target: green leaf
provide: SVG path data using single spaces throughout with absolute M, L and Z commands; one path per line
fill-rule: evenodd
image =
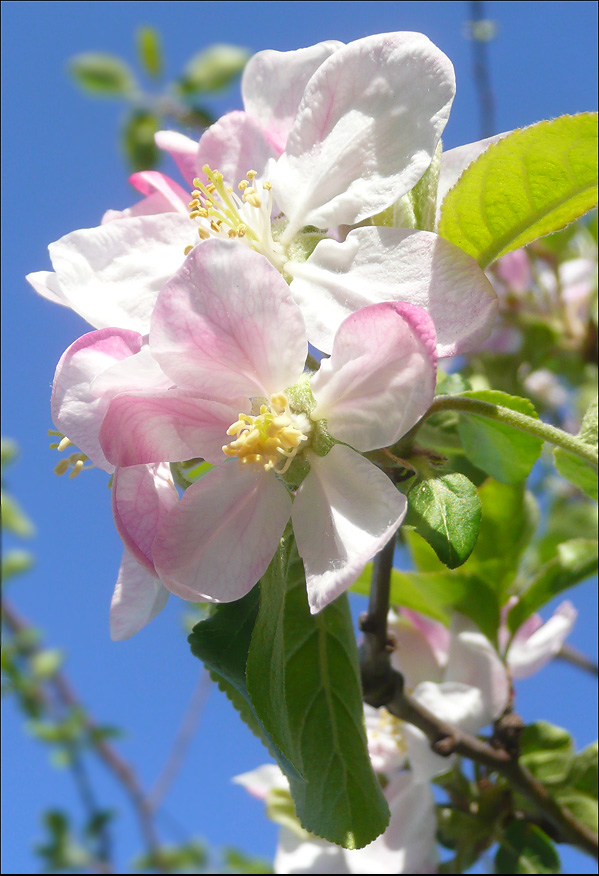
M 555 448 L 554 453 L 556 467 L 560 474 L 593 499 L 598 500 L 598 488 L 597 471 L 587 462 L 561 448 Z M 584 443 L 592 446 L 597 450 L 598 442 L 598 402 L 596 397 L 585 413 L 578 436 Z
M 195 55 L 186 67 L 178 83 L 179 88 L 182 94 L 189 95 L 220 91 L 228 87 L 244 68 L 250 54 L 247 50 L 234 45 L 222 44 L 215 44 Z
M 298 776 L 297 770 L 275 743 L 257 716 L 249 695 L 246 682 L 246 666 L 252 633 L 258 613 L 259 599 L 259 587 L 254 587 L 242 600 L 217 606 L 212 616 L 196 625 L 188 638 L 192 653 L 207 665 L 213 679 L 228 697 L 252 732 L 260 738 L 286 774 Z
M 153 137 L 160 127 L 160 119 L 152 113 L 142 110 L 134 110 L 126 118 L 121 137 L 122 146 L 131 168 L 135 171 L 151 169 L 157 165 L 160 159 L 160 154 Z
M 553 843 L 543 831 L 535 825 L 515 820 L 506 829 L 495 857 L 495 873 L 500 874 L 548 874 L 561 872 L 560 859 Z
M 13 549 L 6 552 L 1 561 L 1 577 L 3 582 L 7 582 L 11 578 L 28 570 L 33 566 L 34 560 L 33 555 L 26 551 Z
M 576 755 L 573 762 L 569 778 L 570 785 L 576 790 L 587 794 L 597 801 L 598 793 L 599 770 L 598 767 L 598 743 L 594 742 Z
M 347 598 L 344 594 L 316 615 L 310 614 L 302 568 L 292 537 L 286 536 L 261 582 L 259 614 L 252 638 L 247 666 L 247 685 L 257 715 L 288 758 L 299 765 L 304 782 L 288 774 L 291 792 L 301 826 L 310 832 L 347 848 L 361 848 L 381 834 L 388 824 L 389 810 L 367 752 L 356 641 Z
M 562 783 L 569 773 L 574 755 L 574 750 L 571 736 L 566 730 L 543 721 L 539 721 L 525 727 L 520 737 L 520 761 L 539 781 L 549 785 Z
M 543 443 L 541 439 L 513 428 L 506 424 L 475 415 L 465 414 L 459 418 L 458 431 L 466 454 L 472 463 L 502 483 L 515 484 L 525 479 L 541 453 Z M 489 390 L 461 393 L 461 397 L 470 398 L 505 407 L 534 418 L 539 418 L 530 400 L 509 395 L 501 391 Z
M 16 500 L 10 495 L 2 490 L 0 499 L 1 505 L 2 527 L 22 538 L 26 538 L 30 537 L 34 534 L 35 530 L 33 525 Z
M 442 205 L 438 233 L 474 257 L 484 268 L 504 254 L 560 229 L 592 209 L 597 203 L 597 114 L 584 113 L 542 122 L 513 132 L 492 145 L 466 169 L 454 187 L 448 193 Z
M 598 830 L 598 807 L 597 800 L 592 798 L 590 795 L 568 791 L 564 792 L 560 792 L 555 795 L 560 804 L 571 811 L 574 817 L 596 833 Z
M 162 50 L 159 32 L 154 28 L 147 26 L 141 26 L 137 31 L 136 38 L 138 53 L 141 63 L 146 72 L 153 78 L 160 78 L 163 68 Z
M 11 439 L 2 437 L 0 444 L 0 463 L 2 469 L 12 463 L 16 458 L 19 452 L 19 449 L 17 443 Z
M 538 524 L 538 509 L 534 497 L 524 489 L 523 485 L 513 485 L 501 484 L 494 480 L 488 480 L 479 489 L 479 495 L 482 505 L 481 524 L 477 543 L 464 569 L 471 573 L 475 572 L 494 587 L 503 603 L 503 595 L 516 575 L 522 553 L 528 545 Z
M 97 96 L 116 97 L 124 97 L 135 89 L 135 80 L 132 72 L 128 66 L 118 58 L 112 55 L 99 53 L 85 53 L 76 56 L 69 61 L 68 68 L 70 73 L 80 87 L 89 93 Z
M 225 866 L 225 872 L 239 874 L 271 874 L 274 872 L 271 865 L 262 859 L 250 856 L 234 848 L 229 848 L 222 849 L 222 855 Z
M 597 541 L 588 539 L 573 539 L 559 545 L 556 556 L 542 567 L 511 610 L 508 616 L 508 625 L 511 632 L 515 632 L 527 618 L 558 594 L 598 572 Z
M 416 483 L 408 493 L 409 509 L 406 522 L 414 527 L 419 534 L 432 546 L 440 560 L 447 566 L 452 569 L 462 565 L 473 550 L 478 535 L 481 513 L 481 507 L 476 488 L 464 475 L 455 472 L 435 477 L 428 477 Z

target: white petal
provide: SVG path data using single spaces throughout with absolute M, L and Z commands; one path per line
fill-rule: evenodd
M 39 295 L 57 304 L 64 306 L 70 306 L 65 299 L 56 274 L 54 272 L 42 271 L 26 274 L 26 279 Z
M 222 172 L 225 182 L 236 188 L 239 182 L 245 178 L 248 171 L 255 170 L 260 178 L 270 160 L 278 157 L 279 153 L 268 140 L 258 123 L 247 114 L 239 111 L 235 111 L 227 114 L 220 119 L 203 134 L 199 144 L 198 161 L 200 168 L 198 175 L 200 179 L 204 179 L 203 168 L 207 163 L 212 170 Z
M 519 679 L 527 677 L 535 673 L 545 666 L 559 651 L 573 627 L 577 617 L 577 611 L 569 601 L 565 601 L 557 609 L 550 619 L 541 625 L 529 635 L 523 634 L 523 627 L 520 628 L 514 637 L 507 655 L 507 663 L 513 677 Z
M 413 187 L 429 165 L 448 117 L 455 90 L 453 68 L 448 58 L 423 35 L 405 32 L 370 36 L 347 45 L 330 56 L 318 69 L 308 84 L 283 154 L 272 178 L 278 202 L 290 222 L 286 235 L 290 239 L 302 226 L 310 224 L 322 228 L 340 224 L 354 224 L 385 209 Z
M 265 800 L 269 791 L 276 789 L 285 790 L 289 791 L 289 785 L 288 781 L 278 766 L 274 764 L 265 764 L 251 771 L 233 777 L 232 781 L 244 787 L 247 792 L 258 799 Z
M 362 451 L 389 446 L 409 431 L 428 409 L 434 398 L 436 379 L 436 342 L 434 326 L 426 311 L 408 304 L 382 303 L 363 308 L 345 320 L 336 334 L 330 359 L 322 361 L 321 367 L 310 383 L 317 404 L 311 414 L 312 420 L 327 419 L 329 432 L 334 438 Z
M 96 328 L 118 327 L 134 330 L 146 335 L 149 330 L 150 318 L 159 290 L 184 262 L 184 247 L 195 242 L 194 228 L 188 217 L 174 213 L 163 213 L 158 215 L 121 219 L 93 228 L 74 231 L 49 246 L 49 251 L 64 298 L 70 307 Z
M 431 316 L 435 326 L 439 356 L 456 355 L 476 348 L 490 334 L 497 312 L 497 299 L 492 286 L 474 259 L 452 244 L 433 233 L 385 227 L 364 227 L 351 232 L 342 243 L 329 239 L 320 242 L 308 260 L 303 263 L 288 262 L 286 269 L 293 277 L 291 290 L 303 313 L 310 343 L 324 352 L 330 353 L 335 332 L 345 317 L 367 305 L 386 301 L 405 302 L 421 307 Z
M 341 847 L 316 837 L 309 840 L 301 838 L 289 829 L 282 826 L 279 835 L 279 841 L 275 855 L 274 870 L 276 874 L 347 874 L 351 871 L 347 867 Z
M 475 687 L 480 690 L 484 709 L 481 727 L 495 719 L 504 711 L 509 698 L 509 683 L 504 665 L 492 644 L 480 631 L 471 620 L 456 613 L 452 620 L 449 656 L 445 674 L 445 680 Z
M 310 456 L 311 471 L 297 492 L 293 506 L 292 518 L 298 549 L 305 566 L 308 596 L 311 613 L 317 613 L 348 588 L 362 571 L 365 565 L 389 540 L 402 522 L 407 510 L 407 501 L 381 470 L 359 454 L 344 445 L 335 445 L 325 457 Z
M 416 783 L 411 772 L 404 772 L 394 778 L 385 789 L 385 795 L 388 801 L 391 814 L 389 825 L 384 833 L 363 849 L 343 851 L 351 873 L 360 874 L 425 874 L 437 872 L 436 821 L 434 799 L 429 783 Z
M 405 618 L 401 617 L 394 622 L 389 624 L 388 631 L 394 642 L 394 649 L 391 655 L 392 667 L 402 674 L 408 690 L 412 690 L 420 683 L 427 680 L 437 682 L 442 680 L 443 668 L 439 660 L 438 655 L 422 629 L 418 629 Z
M 168 600 L 169 594 L 156 575 L 143 567 L 125 550 L 111 604 L 110 615 L 110 633 L 113 640 L 122 640 L 132 636 L 159 614 Z
M 474 161 L 492 144 L 497 142 L 512 132 L 506 132 L 452 149 L 442 154 L 437 193 L 438 214 L 447 193 L 456 183 L 466 168 Z
M 242 84 L 242 95 L 246 113 L 258 122 L 279 154 L 284 150 L 286 141 L 308 81 L 325 59 L 344 45 L 340 41 L 330 40 L 309 47 L 287 52 L 268 50 L 257 53 L 248 62 L 243 73 Z

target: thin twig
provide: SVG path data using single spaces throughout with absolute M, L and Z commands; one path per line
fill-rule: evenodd
M 81 702 L 64 674 L 59 671 L 53 675 L 49 681 L 63 705 L 81 711 L 83 725 L 88 732 L 96 753 L 125 789 L 131 801 L 138 818 L 141 833 L 149 853 L 154 861 L 160 861 L 160 844 L 153 821 L 153 814 L 144 791 L 137 778 L 133 769 L 109 743 L 98 733 L 100 727 L 83 708 Z M 34 628 L 21 616 L 12 605 L 5 600 L 2 600 L 2 613 L 3 619 L 13 634 L 18 634 Z M 42 650 L 33 644 L 28 651 L 33 654 Z
M 148 807 L 153 813 L 158 810 L 182 766 L 190 744 L 195 735 L 200 718 L 208 697 L 211 687 L 210 677 L 206 671 L 202 670 L 191 697 L 189 704 L 163 768 L 151 791 L 148 795 Z
M 596 662 L 571 645 L 563 644 L 556 657 L 577 667 L 583 669 L 596 676 L 599 675 L 599 667 Z

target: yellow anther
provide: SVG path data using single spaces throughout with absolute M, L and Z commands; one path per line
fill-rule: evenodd
M 199 190 L 195 189 L 191 192 L 191 197 L 195 199 L 198 198 L 200 198 L 201 194 L 201 193 Z M 195 185 L 195 180 L 194 183 Z
M 211 208 L 213 208 L 214 204 L 212 200 L 206 199 L 204 203 L 204 207 L 209 210 Z
M 271 396 L 270 404 L 261 404 L 259 416 L 240 414 L 238 420 L 229 427 L 227 434 L 236 438 L 228 444 L 222 447 L 223 453 L 230 457 L 236 457 L 241 465 L 258 465 L 266 471 L 272 470 L 281 474 L 287 470 L 302 443 L 307 440 L 308 422 L 304 415 L 293 415 L 290 410 L 286 396 L 282 393 Z M 284 459 L 284 465 L 278 468 Z
M 198 230 L 198 234 L 201 239 L 204 240 L 208 239 L 210 236 L 209 232 L 205 229 L 199 226 Z
M 215 190 L 216 192 L 216 187 L 213 183 L 209 183 L 206 187 L 206 189 L 211 195 Z
M 200 200 L 197 198 L 195 198 L 191 201 L 190 201 L 188 205 L 189 209 L 192 209 L 200 204 Z
M 192 219 L 198 218 L 202 215 L 201 211 L 197 210 L 192 210 L 189 214 L 189 218 Z
M 272 189 L 272 183 L 268 180 L 263 183 L 263 189 L 267 191 L 273 190 Z
M 257 175 L 257 171 L 253 170 L 249 170 L 246 175 L 249 180 L 253 180 Z
M 243 180 L 238 184 L 238 188 L 243 191 L 244 190 L 249 186 L 249 181 L 247 180 Z
M 193 244 L 190 244 L 184 248 L 184 255 L 187 256 L 194 248 Z
M 63 475 L 67 471 L 69 467 L 69 458 L 65 458 L 60 460 L 54 468 L 54 473 L 59 476 Z

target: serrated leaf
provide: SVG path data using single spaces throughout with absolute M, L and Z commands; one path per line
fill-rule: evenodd
M 598 488 L 597 471 L 589 463 L 561 448 L 555 448 L 554 453 L 556 467 L 560 474 L 593 499 L 598 500 Z M 598 445 L 598 401 L 596 397 L 585 413 L 578 436 L 584 443 L 597 449 Z
M 139 58 L 142 65 L 146 72 L 153 78 L 158 78 L 161 76 L 163 67 L 162 50 L 160 36 L 156 29 L 148 26 L 143 26 L 138 29 L 136 39 Z
M 142 110 L 134 110 L 127 117 L 122 131 L 121 144 L 132 170 L 137 171 L 151 169 L 159 163 L 160 154 L 153 137 L 160 127 L 160 119 L 152 113 Z
M 483 268 L 505 254 L 564 227 L 593 208 L 597 203 L 597 114 L 584 113 L 542 122 L 513 132 L 492 145 L 468 167 L 444 199 L 439 222 L 439 234 L 474 257 Z
M 560 859 L 553 843 L 543 831 L 535 825 L 521 821 L 513 821 L 504 832 L 500 845 L 495 857 L 495 873 L 500 874 L 548 874 L 561 872 Z
M 511 610 L 508 616 L 508 625 L 511 632 L 515 632 L 527 618 L 558 594 L 597 573 L 598 566 L 597 549 L 597 541 L 586 539 L 572 539 L 559 545 L 557 555 L 542 567 Z
M 97 53 L 85 53 L 76 56 L 69 61 L 68 69 L 78 85 L 88 92 L 97 96 L 116 97 L 123 97 L 129 94 L 135 87 L 135 79 L 128 65 L 117 57 L 109 54 Z
M 541 439 L 513 428 L 507 424 L 474 415 L 466 414 L 459 417 L 458 431 L 466 454 L 472 463 L 502 483 L 515 484 L 525 479 L 540 455 L 543 443 Z M 470 398 L 496 405 L 502 406 L 534 418 L 538 418 L 535 408 L 529 400 L 493 390 L 460 393 L 460 397 Z
M 256 586 L 245 597 L 235 602 L 217 606 L 212 616 L 196 625 L 188 638 L 192 653 L 204 662 L 214 680 L 228 697 L 252 732 L 260 738 L 285 773 L 299 777 L 297 770 L 275 743 L 255 712 L 247 687 L 246 678 L 246 665 L 251 638 L 259 607 L 259 590 Z
M 316 615 L 310 614 L 302 568 L 291 536 L 286 536 L 260 584 L 260 610 L 252 638 L 247 666 L 247 685 L 256 713 L 275 741 L 292 761 L 299 764 L 304 783 L 288 775 L 297 815 L 303 828 L 327 840 L 349 848 L 362 848 L 381 834 L 388 824 L 389 810 L 370 762 L 366 744 L 357 649 L 347 598 L 344 594 Z
M 181 93 L 185 95 L 201 94 L 223 90 L 232 83 L 233 79 L 241 73 L 248 59 L 250 54 L 247 50 L 234 45 L 222 44 L 215 44 L 200 52 L 193 57 L 186 67 L 178 83 Z
M 476 488 L 464 475 L 454 472 L 436 477 L 429 477 L 416 483 L 408 493 L 408 514 L 406 522 L 414 527 L 419 534 L 432 546 L 440 560 L 451 569 L 455 568 L 463 564 L 473 550 L 478 535 L 481 513 L 481 507 Z

